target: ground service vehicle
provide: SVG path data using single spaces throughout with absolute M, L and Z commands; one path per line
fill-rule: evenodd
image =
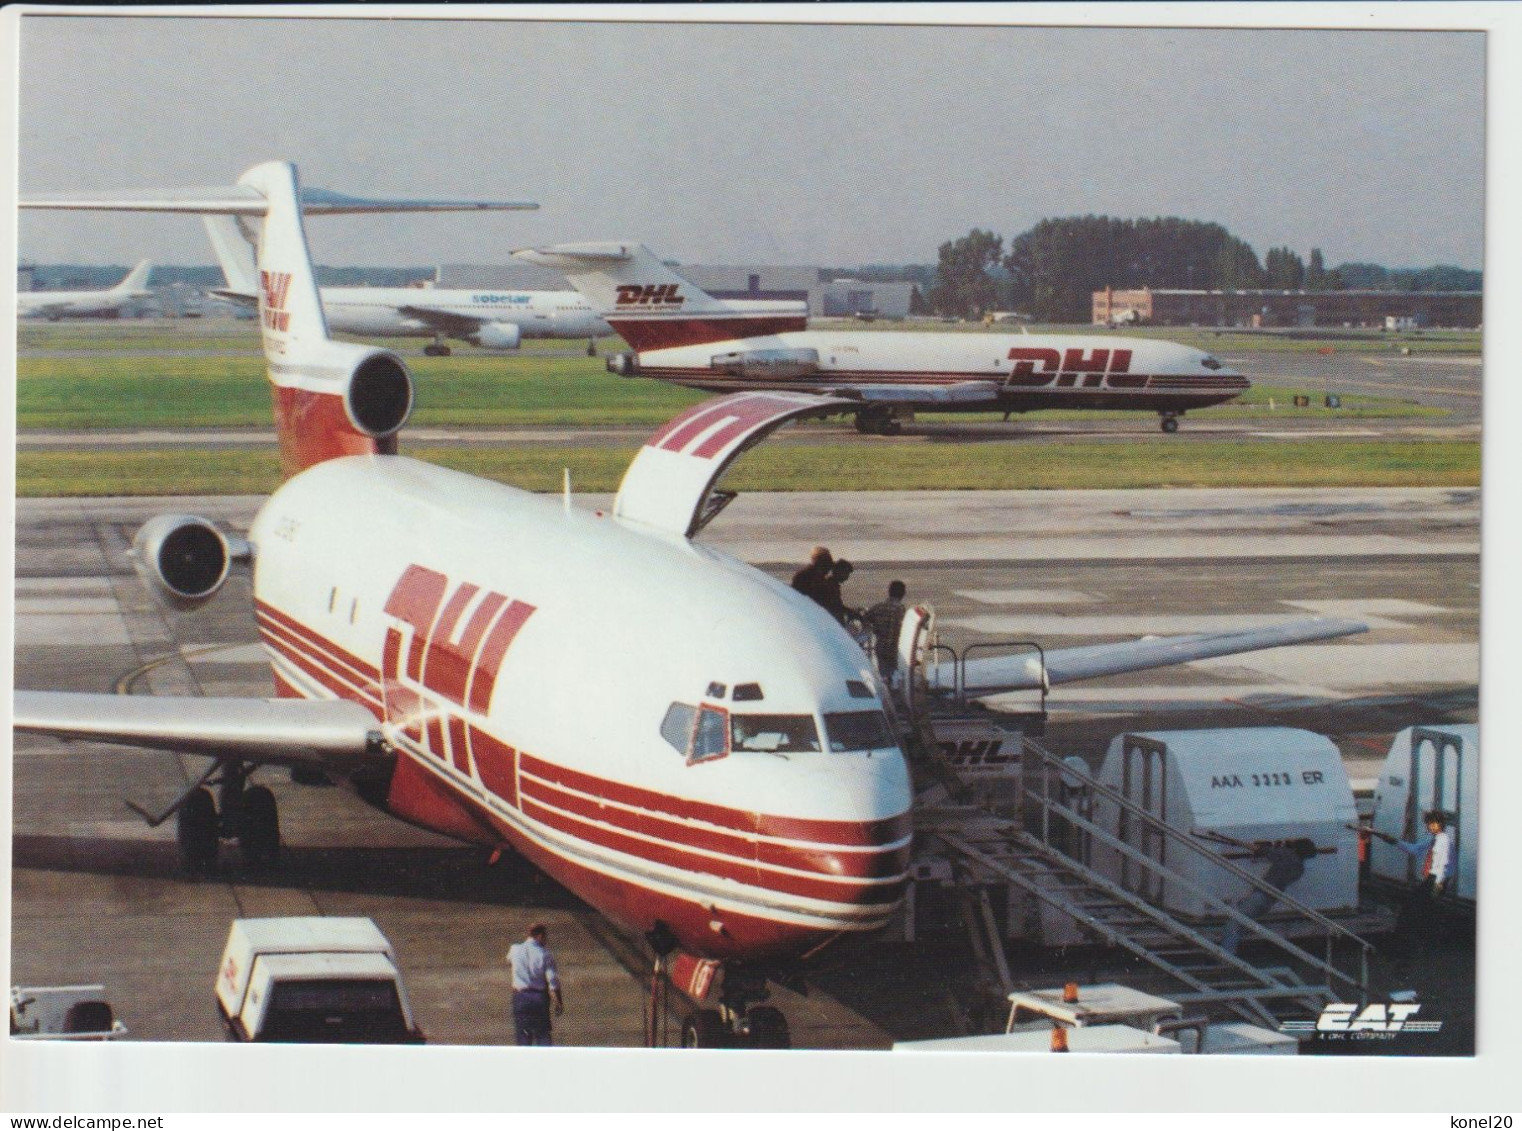
M 424 1038 L 413 1017 L 391 944 L 368 918 L 289 917 L 235 920 L 231 927 L 216 979 L 216 1002 L 231 1039 L 242 1041 L 334 1043 L 423 1043 Z

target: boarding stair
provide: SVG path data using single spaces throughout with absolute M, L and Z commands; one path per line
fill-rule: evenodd
M 916 808 L 916 831 L 920 844 L 937 846 L 953 858 L 959 887 L 981 892 L 967 926 L 984 937 L 974 939 L 974 951 L 1006 993 L 1014 990 L 985 890 L 988 885 L 1012 884 L 1046 910 L 1071 918 L 1084 942 L 1122 949 L 1147 963 L 1169 981 L 1168 996 L 1182 1005 L 1224 1010 L 1252 1023 L 1278 1027 L 1275 1007 L 1318 1013 L 1327 1001 L 1367 1000 L 1371 945 L 1332 920 L 1266 884 L 1256 874 L 1196 839 L 1173 829 L 1091 775 L 1028 738 L 1023 743 L 1021 775 L 1022 812 L 1012 815 L 957 797 L 944 783 L 953 773 L 943 768 Z M 1255 920 L 1185 876 L 1115 836 L 1093 820 L 1093 799 L 1101 795 L 1116 804 L 1147 837 L 1198 855 L 1253 888 L 1274 894 L 1272 922 Z M 1159 889 L 1165 881 L 1200 897 L 1211 912 L 1208 922 L 1186 921 L 1141 892 Z M 1088 846 L 1100 841 L 1126 858 L 1130 881 L 1125 884 L 1085 863 Z M 1236 922 L 1243 945 L 1273 964 L 1222 947 L 1221 934 L 1225 921 Z M 1339 948 L 1357 955 L 1351 971 L 1336 963 Z M 1318 955 L 1295 939 L 1319 935 L 1323 944 Z

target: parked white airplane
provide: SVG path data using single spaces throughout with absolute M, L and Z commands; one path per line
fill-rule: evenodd
M 17 293 L 18 316 L 59 320 L 66 317 L 96 317 L 117 312 L 131 303 L 152 296 L 147 284 L 153 268 L 151 261 L 143 259 L 113 288 L 94 291 L 38 291 Z
M 524 339 L 587 339 L 589 356 L 595 353 L 595 338 L 613 333 L 610 327 L 575 290 L 487 290 L 398 287 L 322 287 L 320 292 L 330 331 L 377 337 L 432 337 L 424 352 L 430 356 L 449 356 L 448 337 L 489 349 L 516 349 Z M 257 291 L 252 230 L 237 216 L 209 215 L 203 219 L 227 285 L 210 293 L 234 302 L 256 305 Z
M 330 340 L 307 249 L 294 166 L 273 161 L 248 170 L 235 189 L 205 193 L 201 208 L 248 212 L 251 191 L 265 215 L 258 253 L 260 320 L 288 481 L 261 508 L 244 541 L 190 515 L 160 515 L 137 534 L 136 555 L 158 591 L 176 606 L 194 607 L 214 597 L 235 560 L 258 558 L 252 584 L 257 627 L 273 667 L 276 700 L 15 692 L 18 731 L 202 754 L 212 760 L 203 777 L 152 822 L 177 814 L 180 849 L 190 865 L 210 866 L 223 838 L 236 838 L 248 865 L 273 864 L 280 837 L 273 793 L 249 779 L 263 765 L 289 766 L 296 781 L 340 781 L 389 814 L 472 844 L 518 851 L 609 917 L 678 952 L 677 970 L 722 973 L 721 1012 L 703 1009 L 684 1023 L 684 1044 L 787 1045 L 786 1019 L 764 1001 L 766 976 L 843 932 L 869 931 L 887 922 L 904 892 L 911 834 L 910 775 L 886 716 L 874 665 L 831 616 L 783 583 L 692 539 L 731 496 L 713 487 L 736 457 L 791 418 L 841 410 L 840 400 L 800 394 L 742 393 L 700 403 L 657 431 L 634 458 L 608 515 L 394 455 L 414 394 L 408 369 L 391 351 Z M 1361 631 L 1353 622 L 1313 619 L 1233 638 L 1233 652 Z M 1220 654 L 1213 637 L 1181 637 L 1160 661 L 1157 641 L 1135 642 L 1143 667 Z M 1123 644 L 1112 646 L 1104 671 L 1127 671 Z M 141 197 L 118 207 L 153 210 Z
M 1204 352 L 1170 342 L 1105 335 L 1015 335 L 804 330 L 804 321 L 746 311 L 712 297 L 671 270 L 643 245 L 585 242 L 518 251 L 519 259 L 560 269 L 636 352 L 609 357 L 608 369 L 624 375 L 642 375 L 711 391 L 758 389 L 816 392 L 855 400 L 856 427 L 865 432 L 896 433 L 899 414 L 916 410 L 1019 413 L 1052 408 L 1121 409 L 1157 412 L 1164 432 L 1175 432 L 1186 410 L 1229 401 L 1251 387 L 1246 377 Z

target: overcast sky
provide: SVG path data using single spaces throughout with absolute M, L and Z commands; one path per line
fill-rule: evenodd
M 19 181 L 22 193 L 231 183 L 243 169 L 266 158 L 295 160 L 307 185 L 361 194 L 472 196 L 538 200 L 540 212 L 478 216 L 319 219 L 308 225 L 317 260 L 334 265 L 503 261 L 512 248 L 553 241 L 631 238 L 679 261 L 834 264 L 935 262 L 938 245 L 979 226 L 1011 238 L 1046 216 L 1098 213 L 1124 217 L 1167 215 L 1220 223 L 1255 247 L 1321 248 L 1329 265 L 1352 260 L 1399 266 L 1483 266 L 1485 37 L 1478 32 L 850 27 L 111 17 L 26 17 L 21 33 Z M 200 224 L 182 217 L 22 213 L 19 254 L 35 261 L 212 263 Z

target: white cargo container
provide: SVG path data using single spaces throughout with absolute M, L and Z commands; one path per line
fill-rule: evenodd
M 1319 852 L 1306 860 L 1304 875 L 1289 887 L 1288 895 L 1320 913 L 1356 910 L 1358 899 L 1357 816 L 1352 792 L 1337 746 L 1323 736 L 1292 728 L 1236 728 L 1123 734 L 1112 740 L 1099 776 L 1101 781 L 1174 829 L 1192 836 L 1261 876 L 1265 869 L 1236 845 L 1309 838 Z M 1249 893 L 1248 883 L 1162 835 L 1102 796 L 1095 800 L 1096 824 L 1221 900 L 1233 901 Z M 1219 913 L 1182 884 L 1160 878 L 1096 839 L 1091 858 L 1096 869 L 1174 913 L 1188 917 L 1204 917 Z
M 359 1043 L 421 1043 L 423 1038 L 414 1021 L 391 944 L 371 920 L 365 918 L 289 917 L 235 920 L 232 925 L 216 979 L 217 1006 L 232 1039 L 248 1041 Z
M 1448 829 L 1453 838 L 1455 864 L 1453 897 L 1472 902 L 1477 898 L 1476 871 L 1478 800 L 1479 734 L 1477 725 L 1409 727 L 1396 734 L 1375 789 L 1373 831 L 1411 842 L 1418 841 L 1427 835 L 1422 818 L 1427 811 L 1435 809 L 1448 813 Z M 1375 877 L 1399 884 L 1415 884 L 1421 880 L 1422 862 L 1404 850 L 1374 838 L 1370 844 L 1370 871 Z

